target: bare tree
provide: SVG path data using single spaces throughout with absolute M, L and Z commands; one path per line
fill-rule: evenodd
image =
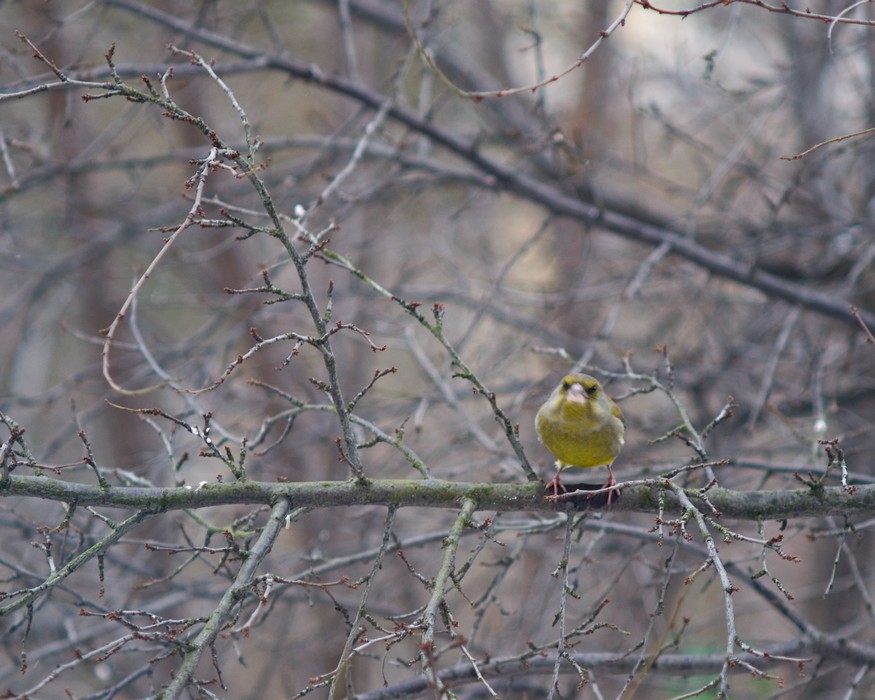
M 864 4 L 799 8 L 751 0 L 659 7 L 645 0 L 591 4 L 524 2 L 214 2 L 171 12 L 134 0 L 5 6 L 0 102 L 3 357 L 0 460 L 2 689 L 13 698 L 584 697 L 870 697 L 875 654 L 872 554 L 875 328 L 872 9 Z M 589 485 L 552 499 L 543 489 L 554 459 L 535 437 L 533 415 L 562 376 L 580 370 L 595 375 L 621 405 L 627 444 L 615 465 L 622 493 L 617 503 Z

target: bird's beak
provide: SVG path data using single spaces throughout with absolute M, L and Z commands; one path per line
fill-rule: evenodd
M 568 400 L 584 403 L 586 400 L 586 393 L 582 384 L 580 383 L 574 383 L 568 388 L 567 395 Z

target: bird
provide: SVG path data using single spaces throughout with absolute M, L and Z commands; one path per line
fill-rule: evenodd
M 546 486 L 547 491 L 552 488 L 554 496 L 567 490 L 560 480 L 561 472 L 571 466 L 587 468 L 605 465 L 608 469 L 609 479 L 604 488 L 616 487 L 612 466 L 624 444 L 625 422 L 621 408 L 606 394 L 598 379 L 586 374 L 570 374 L 565 376 L 537 412 L 535 419 L 535 428 L 539 439 L 556 458 L 557 473 Z M 612 493 L 608 491 L 608 502 L 610 506 Z

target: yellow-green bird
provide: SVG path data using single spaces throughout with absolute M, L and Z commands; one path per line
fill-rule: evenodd
M 604 488 L 615 487 L 616 483 L 611 467 L 624 445 L 625 421 L 619 406 L 607 395 L 598 380 L 587 374 L 566 375 L 538 411 L 535 420 L 535 426 L 539 439 L 556 458 L 557 473 L 547 485 L 548 489 L 553 488 L 553 496 L 567 489 L 561 484 L 560 475 L 563 470 L 571 466 L 587 468 L 606 465 L 610 477 Z M 608 501 L 610 505 L 612 492 L 608 491 Z

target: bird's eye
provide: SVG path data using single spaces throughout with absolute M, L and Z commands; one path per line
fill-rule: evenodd
M 595 396 L 597 394 L 598 390 L 598 385 L 594 384 L 586 386 L 586 390 L 587 394 L 591 396 Z

